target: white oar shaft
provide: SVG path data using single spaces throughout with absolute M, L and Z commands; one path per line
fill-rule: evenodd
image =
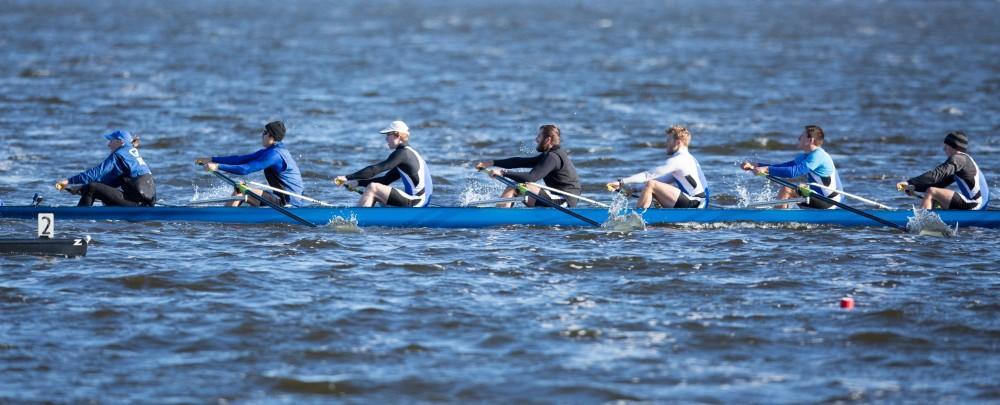
M 765 201 L 755 202 L 751 202 L 747 203 L 746 207 L 756 207 L 777 205 L 781 205 L 793 203 L 798 203 L 805 202 L 806 198 L 794 198 L 790 199 L 785 199 Z
M 828 191 L 833 191 L 850 198 L 872 205 L 878 208 L 885 209 L 893 209 L 893 208 L 878 202 L 862 197 L 829 187 L 821 184 L 815 183 L 809 183 L 809 185 L 818 187 Z
M 239 197 L 232 197 L 220 198 L 201 200 L 192 200 L 188 202 L 188 205 L 196 205 L 213 204 L 235 202 L 247 202 L 248 198 L 244 195 Z
M 603 208 L 608 208 L 609 205 L 600 202 L 578 195 L 577 195 L 560 190 L 545 186 L 537 183 L 532 182 L 530 183 L 526 183 L 538 187 L 541 189 L 565 196 L 576 198 L 578 199 Z
M 474 201 L 463 204 L 463 206 L 471 206 L 476 207 L 481 206 L 492 205 L 500 203 L 518 202 L 524 200 L 521 198 L 498 198 L 496 199 L 486 200 Z
M 303 200 L 316 203 L 325 206 L 332 206 L 334 205 L 318 200 L 314 199 L 280 189 L 256 182 L 248 182 L 252 185 L 267 190 L 283 194 L 302 199 Z

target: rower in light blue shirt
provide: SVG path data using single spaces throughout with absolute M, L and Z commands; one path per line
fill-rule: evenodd
M 208 170 L 220 170 L 239 175 L 244 175 L 263 170 L 268 185 L 273 188 L 300 195 L 305 191 L 300 171 L 294 159 L 282 142 L 285 135 L 285 125 L 280 121 L 275 121 L 267 124 L 261 135 L 264 148 L 252 154 L 244 155 L 205 157 L 199 157 L 194 161 L 199 164 L 204 164 Z M 276 193 L 251 188 L 251 191 L 276 204 L 285 205 L 302 206 L 306 204 L 301 199 L 284 193 Z M 231 206 L 237 206 L 244 202 L 255 206 L 259 204 L 254 198 L 244 201 L 238 201 L 227 204 Z M 237 190 L 234 195 L 240 194 Z
M 813 192 L 839 202 L 843 199 L 843 187 L 833 161 L 829 154 L 821 147 L 825 137 L 823 130 L 818 126 L 810 125 L 805 127 L 798 140 L 798 148 L 804 152 L 791 161 L 777 164 L 772 164 L 744 162 L 741 167 L 745 170 L 751 170 L 758 174 L 770 174 L 776 177 L 785 178 L 807 177 L 810 184 L 809 189 Z M 798 205 L 804 208 L 831 209 L 837 206 L 817 199 L 811 199 Z M 778 193 L 778 199 L 788 199 L 802 194 L 797 190 L 793 190 L 785 187 Z M 786 205 L 778 208 L 787 208 Z

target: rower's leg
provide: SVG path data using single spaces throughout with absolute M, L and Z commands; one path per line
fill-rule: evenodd
M 652 198 L 655 198 L 662 208 L 673 208 L 680 196 L 680 191 L 677 187 L 654 180 L 650 180 L 646 182 L 644 190 L 640 200 L 641 207 L 637 203 L 637 208 L 646 209 L 651 205 Z
M 508 187 L 501 193 L 500 198 L 512 198 L 517 195 L 517 191 L 514 188 Z M 513 202 L 505 202 L 503 203 L 499 203 L 495 205 L 498 208 L 510 208 L 513 206 Z
M 281 201 L 277 199 L 271 194 L 266 193 L 260 189 L 255 189 L 251 188 L 249 191 L 275 204 L 281 205 Z M 244 203 L 258 208 L 261 204 L 257 199 L 244 197 L 245 201 L 234 201 L 226 204 L 226 206 L 232 207 L 236 207 Z M 236 192 L 233 196 L 240 196 L 243 194 Z
M 224 206 L 229 207 L 237 207 L 243 202 L 239 201 L 230 201 L 232 202 L 225 203 Z M 234 189 L 232 196 L 242 196 L 243 194 L 238 190 Z
M 530 191 L 536 194 L 538 194 L 542 191 L 539 187 L 529 184 L 525 184 L 526 188 Z M 535 206 L 537 202 L 534 198 L 528 197 L 525 203 L 527 207 L 533 207 Z
M 796 190 L 786 187 L 782 187 L 778 194 L 777 199 L 782 200 L 798 198 L 798 195 Z M 780 209 L 788 209 L 790 205 L 786 204 L 781 204 L 783 205 L 778 205 L 773 208 Z
M 357 206 L 360 207 L 373 207 L 376 200 L 385 205 L 391 191 L 391 187 L 378 183 L 370 183 L 366 188 L 364 193 L 359 200 Z
M 102 183 L 92 182 L 81 189 L 81 198 L 77 206 L 92 206 L 95 200 L 100 200 L 104 206 L 139 206 L 138 202 L 127 200 L 124 196 L 123 191 L 115 187 L 108 186 Z
M 954 196 L 954 192 L 948 189 L 933 187 L 929 187 L 922 201 L 922 208 L 929 210 L 933 208 L 935 202 L 946 209 L 950 206 L 951 201 Z

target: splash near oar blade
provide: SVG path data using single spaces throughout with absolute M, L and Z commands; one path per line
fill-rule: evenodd
M 492 176 L 496 179 L 507 186 L 523 192 L 538 201 L 541 201 L 549 206 L 580 220 L 590 225 L 599 227 L 601 224 L 593 220 L 555 203 L 547 198 L 543 197 L 510 179 L 502 176 Z M 487 172 L 486 168 L 480 168 L 480 172 Z
M 908 229 L 904 226 L 900 225 L 863 211 L 822 195 L 808 191 L 808 198 L 815 198 L 826 203 L 834 205 L 845 210 L 872 220 L 878 223 L 894 228 L 908 234 Z M 763 175 L 769 180 L 780 185 L 795 190 L 800 188 L 786 180 L 765 173 Z
M 268 200 L 252 192 L 244 185 L 239 183 L 216 170 L 209 170 L 210 172 L 226 182 L 230 184 L 238 190 L 244 195 L 254 199 L 260 203 L 265 205 L 302 224 L 311 227 L 318 227 L 317 225 L 311 222 Z

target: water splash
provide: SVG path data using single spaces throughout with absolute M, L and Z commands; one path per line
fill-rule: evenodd
M 207 187 L 204 191 L 196 184 L 192 181 L 192 187 L 193 193 L 189 201 L 195 201 L 230 197 L 233 192 L 233 187 L 228 185 L 220 184 L 215 186 Z
M 348 218 L 337 216 L 330 220 L 324 227 L 337 233 L 353 233 L 358 234 L 363 233 L 362 227 L 358 226 L 358 222 L 355 214 L 353 214 Z
M 957 222 L 953 229 L 943 221 L 940 216 L 933 212 L 922 208 L 913 207 L 913 216 L 908 218 L 906 228 L 913 234 L 932 236 L 953 237 L 957 235 L 958 227 Z
M 765 181 L 755 185 L 750 183 L 749 179 L 753 178 L 753 176 L 742 175 L 738 175 L 733 182 L 732 186 L 737 195 L 737 199 L 736 206 L 742 208 L 748 207 L 752 203 L 774 200 L 778 194 Z
M 608 219 L 601 226 L 602 229 L 614 232 L 619 232 L 626 233 L 636 231 L 642 231 L 646 230 L 646 224 L 641 214 L 633 209 L 629 208 L 629 199 L 623 193 L 615 193 L 614 197 L 608 209 Z
M 471 175 L 465 179 L 466 183 L 459 196 L 459 205 L 464 206 L 477 201 L 482 201 L 497 198 L 503 192 L 503 187 L 499 182 L 493 181 L 484 181 L 483 175 Z

